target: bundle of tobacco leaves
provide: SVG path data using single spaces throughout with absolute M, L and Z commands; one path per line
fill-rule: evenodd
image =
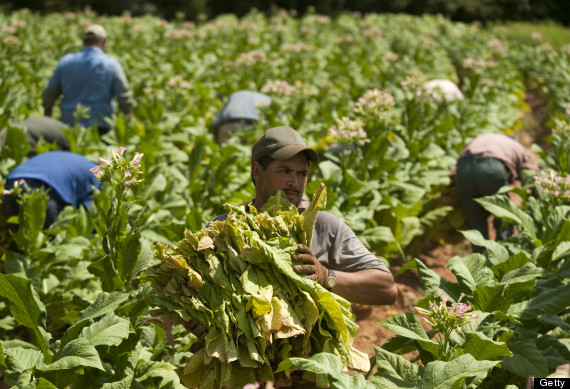
M 147 273 L 157 295 L 155 302 L 165 314 L 178 323 L 195 319 L 207 328 L 205 346 L 191 357 L 185 369 L 183 380 L 187 387 L 214 388 L 221 387 L 242 388 L 246 383 L 276 381 L 286 384 L 290 378 L 290 370 L 277 377 L 273 374 L 280 362 L 291 357 L 307 358 L 321 352 L 333 353 L 340 357 L 346 370 L 369 371 L 369 361 L 367 355 L 351 347 L 358 327 L 351 319 L 350 305 L 348 301 L 328 291 L 316 282 L 302 277 L 293 271 L 291 254 L 295 254 L 299 243 L 310 246 L 313 228 L 318 212 L 326 204 L 326 187 L 322 183 L 308 208 L 301 215 L 281 191 L 270 199 L 260 211 L 251 206 L 248 214 L 244 207 L 228 205 L 229 215 L 225 221 L 217 221 L 195 233 L 185 230 L 185 237 L 176 248 L 158 244 L 155 248 L 155 255 L 162 262 Z

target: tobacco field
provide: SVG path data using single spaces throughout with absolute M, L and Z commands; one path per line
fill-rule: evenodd
M 22 195 L 18 233 L 10 233 L 4 220 L 0 220 L 0 370 L 5 386 L 19 388 L 237 388 L 263 386 L 299 369 L 325 388 L 525 388 L 527 376 L 545 377 L 570 359 L 570 44 L 554 48 L 537 33 L 519 40 L 507 38 L 504 29 L 452 22 L 441 16 L 377 15 L 344 14 L 334 19 L 311 12 L 301 17 L 283 10 L 270 17 L 253 11 L 241 18 L 229 15 L 193 22 L 145 17 L 106 17 L 87 11 L 80 13 L 40 15 L 25 11 L 0 15 L 0 127 L 8 131 L 0 156 L 0 184 L 14 167 L 26 160 L 29 147 L 19 121 L 43 114 L 41 94 L 60 58 L 81 48 L 81 32 L 91 23 L 103 24 L 108 34 L 106 52 L 121 62 L 133 91 L 135 106 L 133 116 L 116 115 L 114 130 L 100 138 L 96 129 L 76 127 L 64 131 L 72 151 L 97 162 L 100 157 L 113 161 L 104 177 L 105 183 L 88 210 L 67 207 L 52 226 L 43 230 L 47 195 L 37 190 Z M 211 346 L 194 353 L 189 349 L 199 339 L 183 326 L 188 316 L 163 296 L 189 295 L 197 284 L 181 286 L 158 271 L 161 263 L 179 259 L 165 247 L 180 246 L 179 253 L 199 259 L 200 277 L 221 283 L 217 304 L 262 315 L 272 310 L 262 284 L 237 293 L 237 275 L 221 280 L 218 273 L 234 265 L 244 273 L 243 262 L 224 263 L 195 252 L 214 249 L 200 231 L 213 218 L 255 196 L 250 174 L 251 143 L 266 129 L 281 125 L 295 127 L 322 158 L 317 168 L 311 169 L 306 191 L 307 200 L 326 186 L 326 210 L 342 218 L 373 253 L 389 267 L 396 257 L 405 262 L 398 272 L 416 271 L 427 296 L 417 303 L 417 313 L 470 307 L 469 313 L 453 316 L 456 323 L 425 326 L 413 311 L 397 313 L 377 323 L 395 335 L 377 346 L 370 360 L 350 347 L 359 327 L 351 320 L 350 305 L 330 294 L 309 292 L 299 279 L 286 284 L 295 294 L 328 308 L 311 313 L 320 337 L 271 339 L 245 327 L 241 315 L 220 319 L 206 337 Z M 532 186 L 507 189 L 519 197 L 516 203 L 500 193 L 480 200 L 487 210 L 514 225 L 519 233 L 501 242 L 487 240 L 466 225 L 449 172 L 464 146 L 477 135 L 491 132 L 517 135 L 530 108 L 524 100 L 531 92 L 543 101 L 546 133 L 531 146 L 543 169 Z M 242 89 L 260 91 L 272 97 L 270 106 L 259 107 L 261 119 L 255 131 L 240 131 L 219 147 L 208 128 L 229 94 Z M 446 242 L 459 237 L 486 248 L 485 253 L 454 256 L 446 265 L 458 281 L 452 283 L 432 271 L 417 257 L 424 241 Z M 421 85 L 431 79 L 450 79 L 460 86 L 465 99 L 448 101 L 422 93 Z M 300 352 L 316 342 L 324 347 L 311 355 Z M 131 169 L 136 180 L 126 188 L 124 170 Z M 57 146 L 40 141 L 37 152 L 53 150 Z M 287 252 L 283 245 L 264 247 L 265 252 Z M 310 329 L 291 325 L 292 336 Z M 211 312 L 201 306 L 203 322 Z M 291 208 L 284 219 L 298 217 Z M 81 106 L 77 115 L 89 115 Z

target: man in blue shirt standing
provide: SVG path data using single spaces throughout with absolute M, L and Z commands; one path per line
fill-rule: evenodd
M 75 123 L 74 113 L 78 103 L 91 109 L 88 118 L 79 120 L 79 124 L 85 127 L 89 127 L 96 124 L 101 136 L 110 130 L 110 123 L 114 110 L 114 98 L 117 99 L 119 107 L 123 113 L 130 114 L 133 108 L 131 91 L 126 77 L 122 67 L 118 61 L 104 53 L 107 35 L 105 29 L 99 25 L 91 25 L 85 30 L 84 39 L 84 46 L 81 51 L 69 54 L 62 58 L 42 95 L 45 116 L 52 116 L 52 109 L 59 96 L 63 95 L 60 104 L 62 121 L 72 127 Z
M 16 167 L 7 177 L 5 188 L 8 191 L 16 185 L 25 185 L 29 188 L 45 188 L 49 197 L 44 228 L 49 227 L 56 219 L 65 206 L 71 205 L 78 209 L 80 205 L 87 209 L 93 200 L 93 188 L 101 189 L 102 185 L 90 170 L 97 165 L 81 155 L 69 152 L 57 151 L 52 151 L 37 155 Z M 16 196 L 7 192 L 4 196 L 7 218 L 19 214 L 19 206 Z

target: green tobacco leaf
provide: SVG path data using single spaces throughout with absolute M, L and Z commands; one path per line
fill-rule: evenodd
M 500 264 L 509 258 L 509 254 L 506 248 L 499 243 L 491 240 L 486 240 L 479 231 L 475 230 L 469 230 L 465 231 L 460 231 L 467 240 L 478 246 L 486 247 L 488 257 L 490 262 L 494 265 Z
M 38 370 L 46 372 L 49 371 L 54 371 L 72 369 L 79 367 L 92 367 L 100 370 L 104 370 L 98 353 L 94 346 L 89 343 L 89 341 L 83 338 L 79 338 L 73 340 L 64 346 L 58 359 L 51 364 L 38 367 Z
M 550 316 L 559 314 L 568 307 L 568 301 L 570 301 L 570 288 L 566 285 L 554 289 L 548 290 L 542 293 L 528 301 L 523 302 L 519 307 L 522 311 L 520 318 L 522 320 L 531 320 L 537 317 L 544 315 Z
M 14 239 L 22 251 L 29 254 L 37 250 L 41 243 L 41 238 L 45 223 L 47 203 L 49 199 L 47 193 L 44 189 L 32 189 L 22 194 L 20 198 L 21 204 L 19 210 L 19 229 L 14 235 Z
M 103 288 L 106 292 L 110 292 L 118 290 L 122 290 L 124 288 L 124 284 L 119 276 L 110 256 L 106 255 L 98 260 L 90 264 L 88 267 L 89 272 L 94 275 L 101 278 Z
M 503 368 L 519 376 L 524 377 L 531 375 L 538 377 L 546 377 L 548 374 L 548 363 L 538 349 L 534 340 L 532 339 L 525 340 L 509 344 L 509 348 L 513 353 L 513 357 L 504 357 L 503 362 Z
M 374 252 L 388 244 L 395 242 L 395 238 L 390 228 L 383 226 L 378 226 L 366 229 L 357 236 L 362 242 L 370 251 Z
M 134 276 L 133 272 L 138 265 L 139 259 L 139 255 L 141 251 L 141 238 L 139 233 L 127 235 L 122 241 L 121 239 L 117 252 L 116 265 L 117 273 L 123 284 L 128 285 Z
M 10 274 L 6 275 L 0 273 L 0 295 L 10 301 L 10 310 L 14 318 L 21 324 L 33 330 L 44 356 L 48 362 L 51 357 L 48 351 L 48 343 L 51 336 L 45 331 L 46 319 L 46 310 L 44 305 L 40 300 L 30 280 Z
M 519 252 L 519 253 L 511 256 L 506 260 L 501 263 L 493 265 L 491 269 L 499 281 L 502 279 L 504 275 L 512 270 L 517 269 L 530 262 L 534 262 L 523 252 Z
M 552 254 L 552 259 L 551 259 L 553 262 L 566 256 L 570 255 L 570 242 L 566 241 L 558 244 L 555 248 L 553 253 Z
M 177 373 L 176 372 L 176 366 L 166 362 L 154 361 L 146 361 L 137 366 L 135 377 L 136 381 L 143 383 L 147 382 L 152 385 L 153 388 L 162 389 L 162 388 L 169 389 L 184 389 L 185 387 L 181 384 Z M 160 385 L 155 385 L 153 378 L 159 378 Z
M 559 366 L 566 364 L 570 357 L 570 350 L 567 346 L 557 339 L 549 335 L 543 335 L 537 339 L 536 343 L 537 347 L 541 352 L 543 356 L 547 361 L 551 369 L 554 369 Z
M 90 326 L 83 329 L 82 332 L 82 336 L 90 342 L 94 346 L 106 345 L 109 346 L 116 346 L 129 336 L 130 322 L 127 320 L 112 314 L 104 317 L 99 321 L 94 323 Z
M 476 199 L 484 208 L 495 216 L 501 218 L 507 218 L 513 220 L 521 228 L 521 232 L 528 234 L 533 241 L 537 239 L 536 234 L 536 229 L 533 218 L 527 214 L 509 200 L 509 198 L 503 195 L 498 194 L 496 195 Z
M 94 318 L 106 313 L 113 311 L 129 298 L 130 295 L 128 293 L 116 292 L 108 293 L 102 292 L 104 293 L 99 294 L 95 302 L 84 310 L 81 316 L 81 320 L 86 320 Z
M 131 374 L 131 376 L 126 377 L 119 381 L 117 381 L 110 383 L 106 383 L 101 386 L 101 389 L 131 389 L 132 387 L 132 383 L 134 378 Z
M 529 280 L 533 280 L 543 275 L 544 271 L 542 268 L 538 268 L 534 263 L 528 262 L 520 267 L 510 271 L 505 274 L 501 280 L 501 283 L 506 284 L 510 284 L 520 282 L 524 282 Z
M 409 270 L 417 270 L 417 264 L 416 259 L 412 260 L 411 260 L 405 263 L 400 268 L 396 273 L 396 275 L 399 275 L 403 273 L 404 271 Z
M 453 207 L 449 206 L 443 206 L 427 212 L 427 213 L 420 217 L 420 223 L 422 227 L 422 232 L 426 232 L 431 229 L 442 219 L 446 216 L 453 211 Z
M 419 277 L 427 294 L 433 296 L 437 296 L 441 290 L 442 291 L 456 301 L 458 300 L 461 292 L 460 286 L 456 283 L 449 282 L 430 269 L 420 260 L 416 258 L 415 261 Z
M 411 216 L 402 218 L 401 223 L 401 229 L 400 244 L 404 247 L 408 245 L 416 236 L 420 236 L 422 233 L 422 231 L 419 218 L 414 216 Z
M 327 381 L 331 388 L 342 389 L 357 389 L 366 387 L 366 381 L 362 375 L 357 375 L 353 376 L 342 373 L 343 366 L 338 356 L 330 353 L 321 352 L 308 358 L 289 358 L 279 363 L 276 373 L 290 369 L 294 366 L 304 371 L 312 372 L 323 377 Z
M 478 286 L 487 285 L 495 281 L 492 272 L 486 265 L 486 261 L 485 257 L 479 254 L 472 254 L 465 257 L 454 257 L 450 259 L 446 267 L 450 269 L 456 277 L 462 291 L 468 295 L 472 295 L 474 291 Z
M 154 257 L 152 251 L 152 246 L 146 239 L 142 238 L 141 241 L 141 248 L 136 266 L 132 274 L 133 277 L 137 277 L 145 270 L 151 266 L 154 260 Z
M 421 388 L 430 388 L 445 389 L 460 388 L 462 383 L 468 378 L 474 377 L 476 381 L 480 382 L 486 377 L 491 369 L 500 363 L 500 361 L 478 361 L 469 354 L 464 354 L 449 362 L 439 361 L 435 361 L 428 363 L 424 370 L 424 373 L 421 382 Z
M 479 332 L 469 332 L 465 331 L 466 340 L 463 349 L 465 353 L 470 354 L 476 359 L 481 361 L 486 360 L 494 360 L 501 359 L 505 356 L 512 356 L 512 354 L 507 346 L 505 342 L 496 342 Z
M 1 369 L 6 382 L 11 381 L 17 381 L 24 384 L 31 380 L 31 375 L 35 367 L 43 364 L 45 361 L 41 351 L 31 348 L 15 346 L 17 347 L 4 347 L 5 361 L 6 369 Z
M 418 341 L 423 349 L 435 355 L 439 354 L 441 347 L 437 342 L 430 340 L 417 317 L 411 312 L 407 312 L 405 313 L 399 313 L 377 323 L 388 330 L 400 336 Z
M 412 389 L 417 388 L 416 383 L 408 383 L 398 379 L 394 377 L 387 377 L 382 375 L 382 372 L 368 379 L 367 383 L 373 387 L 371 388 L 386 389 Z
M 559 316 L 552 316 L 542 315 L 538 317 L 538 320 L 542 323 L 548 324 L 557 327 L 565 331 L 569 331 L 570 329 L 570 324 L 565 321 Z
M 385 376 L 393 377 L 411 384 L 418 382 L 423 372 L 423 367 L 417 364 L 412 363 L 399 355 L 394 354 L 374 345 L 376 360 L 376 365 L 378 372 L 383 374 Z
M 301 240 L 306 246 L 310 246 L 312 239 L 313 230 L 314 226 L 319 210 L 324 209 L 326 205 L 327 193 L 326 187 L 322 182 L 316 191 L 310 204 L 305 210 L 302 214 L 303 218 L 303 229 L 301 233 Z
M 104 315 L 109 312 L 114 312 L 123 303 L 129 298 L 130 294 L 119 292 L 114 292 L 110 293 L 102 292 L 97 297 L 96 301 L 84 310 L 81 315 L 80 320 L 67 329 L 61 341 L 63 346 L 77 337 L 83 328 L 85 327 L 89 320 Z
M 29 152 L 30 150 L 30 146 L 27 140 L 26 133 L 24 129 L 20 127 L 8 127 L 4 144 L 1 151 L 2 159 L 10 158 L 15 160 L 16 164 L 20 164 Z
M 484 312 L 493 312 L 498 310 L 506 312 L 512 304 L 528 295 L 532 290 L 536 280 L 532 279 L 527 281 L 502 284 L 487 285 L 479 287 L 475 290 L 473 297 L 473 303 L 476 307 L 478 309 Z
M 57 387 L 53 384 L 44 378 L 42 377 L 40 377 L 36 385 L 35 389 L 57 389 Z

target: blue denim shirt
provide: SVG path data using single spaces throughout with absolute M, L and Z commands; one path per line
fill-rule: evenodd
M 102 185 L 90 170 L 97 165 L 81 155 L 69 152 L 55 151 L 51 151 L 45 153 L 39 154 L 19 165 L 7 176 L 7 182 L 22 179 L 33 179 L 38 180 L 46 184 L 54 190 L 61 198 L 65 203 L 70 204 L 77 208 L 81 205 L 87 209 L 91 203 L 93 198 L 93 186 L 101 190 Z
M 101 127 L 111 128 L 111 124 L 105 119 L 111 119 L 115 107 L 113 98 L 117 98 L 120 105 L 130 104 L 131 94 L 126 76 L 119 62 L 115 59 L 104 53 L 101 49 L 93 47 L 84 47 L 81 51 L 69 54 L 63 57 L 59 63 L 43 94 L 48 90 L 53 90 L 57 95 L 64 94 L 60 103 L 62 115 L 61 121 L 72 126 L 76 123 L 73 114 L 78 103 L 90 108 L 90 118 L 79 121 L 82 126 L 88 127 L 96 123 Z

